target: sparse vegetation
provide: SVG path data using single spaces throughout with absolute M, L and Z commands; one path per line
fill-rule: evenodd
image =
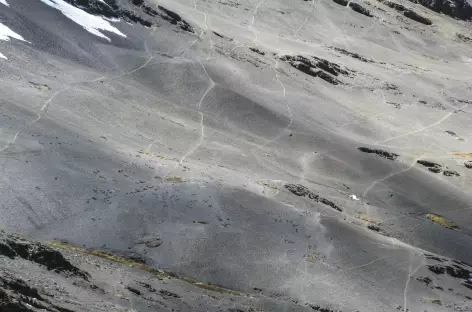
M 454 152 L 452 153 L 451 154 L 451 155 L 467 158 L 472 158 L 472 153 L 470 152 Z
M 458 229 L 458 226 L 454 223 L 441 216 L 434 214 L 427 214 L 426 216 L 429 220 L 446 228 L 451 229 Z
M 170 182 L 181 183 L 186 182 L 187 180 L 179 176 L 168 176 L 167 178 L 166 176 L 166 181 Z
M 379 221 L 373 218 L 368 217 L 363 215 L 364 216 L 360 216 L 358 217 L 359 219 L 364 221 L 367 222 L 375 224 L 379 223 L 377 222 Z
M 108 253 L 103 251 L 92 249 L 87 249 L 75 246 L 65 243 L 57 241 L 49 242 L 49 246 L 57 248 L 81 253 L 94 256 L 134 268 L 148 272 L 152 274 L 159 279 L 177 279 L 186 282 L 195 286 L 201 288 L 221 293 L 234 295 L 237 296 L 242 296 L 239 292 L 212 285 L 201 283 L 185 277 L 179 276 L 173 273 L 151 267 L 139 262 L 133 260 L 128 258 L 122 257 Z

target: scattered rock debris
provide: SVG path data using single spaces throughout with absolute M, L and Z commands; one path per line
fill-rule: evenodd
M 266 53 L 260 50 L 261 49 L 253 48 L 249 48 L 250 50 L 260 55 L 265 56 Z
M 155 237 L 150 237 L 144 238 L 137 243 L 140 244 L 144 244 L 146 247 L 151 248 L 155 248 L 159 247 L 162 243 L 162 241 L 159 237 L 153 236 Z
M 37 311 L 68 312 L 75 312 L 63 306 L 62 303 L 53 303 L 53 298 L 47 299 L 40 295 L 38 289 L 30 285 L 25 281 L 16 277 L 6 270 L 0 270 L 0 311 L 10 312 L 33 312 Z
M 370 224 L 366 227 L 369 229 L 376 232 L 380 232 L 381 228 L 379 226 L 372 224 Z
M 420 23 L 427 25 L 432 25 L 432 21 L 429 19 L 418 14 L 412 10 L 400 4 L 386 0 L 378 0 L 378 1 L 395 10 L 401 13 L 406 17 Z
M 379 149 L 373 149 L 366 147 L 358 147 L 358 150 L 362 152 L 371 154 L 375 154 L 381 157 L 391 160 L 395 160 L 399 155 L 395 153 L 393 153 Z
M 285 187 L 287 189 L 294 194 L 298 196 L 307 197 L 317 202 L 319 202 L 331 207 L 332 208 L 340 212 L 344 211 L 341 208 L 331 201 L 320 196 L 312 192 L 306 187 L 302 185 L 298 184 L 286 184 Z
M 68 3 L 90 14 L 105 17 L 111 19 L 122 19 L 129 23 L 139 24 L 148 28 L 154 25 L 159 26 L 156 21 L 152 21 L 157 17 L 163 19 L 185 31 L 193 33 L 196 32 L 191 25 L 180 17 L 178 14 L 159 5 L 156 10 L 145 4 L 144 0 L 129 0 L 130 4 L 142 10 L 135 10 L 131 11 L 118 7 L 117 0 L 95 1 L 71 0 L 64 0 Z
M 445 14 L 454 18 L 462 20 L 472 20 L 472 5 L 469 1 L 465 0 L 453 0 L 455 1 L 447 0 L 409 0 L 409 1 L 423 6 L 436 12 Z
M 373 17 L 373 16 L 368 9 L 364 8 L 364 7 L 357 3 L 345 0 L 334 0 L 332 1 L 342 6 L 347 7 L 349 6 L 352 10 L 358 13 L 369 17 Z
M 335 47 L 334 46 L 334 50 L 340 53 L 351 57 L 359 60 L 363 62 L 370 63 L 374 63 L 374 61 L 370 59 L 360 55 L 356 53 L 350 52 L 344 49 L 339 48 Z
M 351 70 L 345 69 L 341 66 L 332 62 L 319 58 L 313 56 L 310 58 L 305 57 L 300 55 L 296 56 L 285 55 L 285 56 L 280 57 L 281 60 L 288 63 L 293 67 L 300 71 L 313 77 L 318 77 L 334 85 L 343 84 L 339 79 L 335 78 L 341 75 L 345 76 L 349 76 L 354 72 Z
M 53 249 L 38 243 L 32 243 L 27 241 L 16 235 L 8 235 L 1 231 L 0 232 L 0 254 L 11 259 L 20 258 L 34 262 L 44 266 L 49 270 L 59 273 L 64 273 L 70 275 L 77 276 L 87 280 L 89 277 L 87 273 L 77 268 L 64 258 L 61 253 Z
M 462 141 L 464 141 L 464 139 L 463 139 L 456 134 L 456 133 L 452 131 L 446 130 L 445 133 L 446 133 L 453 137 L 457 140 Z
M 458 33 L 457 32 L 456 36 L 458 40 L 463 42 L 466 43 L 472 43 L 472 38 L 469 37 L 465 35 Z
M 459 177 L 460 175 L 457 171 L 451 170 L 444 170 L 443 173 L 443 175 L 448 176 L 454 176 Z
M 434 173 L 438 173 L 442 172 L 442 165 L 426 160 L 417 160 L 417 163 L 427 168 L 428 168 L 428 170 Z
M 468 289 L 472 289 L 472 268 L 470 265 L 460 261 L 454 260 L 453 259 L 453 263 L 449 265 L 445 264 L 437 265 L 429 265 L 427 266 L 430 271 L 438 275 L 442 275 L 446 274 L 453 278 L 460 279 L 462 283 L 460 284 Z
M 363 15 L 364 15 L 368 17 L 373 17 L 373 16 L 370 11 L 359 4 L 355 2 L 351 2 L 350 0 L 349 5 L 349 7 L 354 11 Z

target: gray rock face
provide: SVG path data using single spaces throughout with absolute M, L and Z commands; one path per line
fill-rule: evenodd
M 409 0 L 414 3 L 418 3 L 436 12 L 445 14 L 454 18 L 465 20 L 472 20 L 472 6 L 469 0 Z
M 88 278 L 87 274 L 74 266 L 62 256 L 62 254 L 53 249 L 38 243 L 32 243 L 21 238 L 22 237 L 5 234 L 4 232 L 0 231 L 0 255 L 8 257 L 11 259 L 20 258 L 31 261 L 44 266 L 49 270 L 52 270 L 59 273 L 65 273 L 81 277 L 86 279 Z

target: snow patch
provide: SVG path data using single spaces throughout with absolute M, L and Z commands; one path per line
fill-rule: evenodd
M 356 195 L 353 194 L 348 197 L 350 198 L 357 201 L 360 200 Z
M 7 0 L 0 0 L 0 3 L 4 4 L 5 6 L 9 6 L 9 4 L 5 1 Z
M 16 33 L 6 26 L 4 24 L 0 23 L 0 40 L 6 41 L 10 41 L 10 38 L 12 38 L 26 42 L 30 43 L 30 42 L 25 40 L 22 36 Z M 7 57 L 0 52 L 0 59 L 7 59 Z
M 112 40 L 99 31 L 99 30 L 111 32 L 123 37 L 127 36 L 121 32 L 107 21 L 101 17 L 92 15 L 73 6 L 62 0 L 40 0 L 44 3 L 50 6 L 59 10 L 66 16 L 76 23 L 80 25 L 89 32 L 97 36 L 105 39 L 110 41 Z
M 16 33 L 6 26 L 4 24 L 0 23 L 0 40 L 9 41 L 10 41 L 10 38 L 12 38 L 23 41 L 28 42 L 23 37 Z

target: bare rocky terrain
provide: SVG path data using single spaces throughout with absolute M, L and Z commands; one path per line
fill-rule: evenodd
M 0 0 L 0 216 L 0 311 L 361 311 L 472 311 L 472 5 L 470 0 L 419 1 L 355 0 Z

